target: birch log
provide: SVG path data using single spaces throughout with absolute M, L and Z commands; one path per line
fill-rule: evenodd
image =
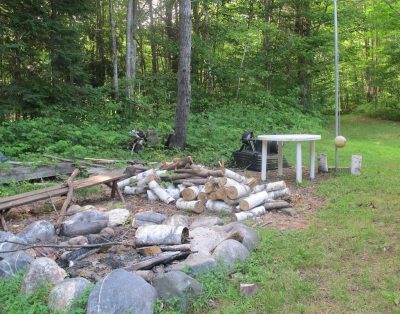
M 130 195 L 137 195 L 141 194 L 145 192 L 145 189 L 143 187 L 139 187 L 133 186 L 135 187 L 125 186 L 124 191 L 125 194 Z
M 206 207 L 209 211 L 214 212 L 222 212 L 231 213 L 232 211 L 232 206 L 229 205 L 222 201 L 216 201 L 208 200 L 206 203 Z
M 224 200 L 227 196 L 226 192 L 224 188 L 220 188 L 215 191 L 210 193 L 209 196 L 210 199 L 214 201 L 217 200 Z
M 258 206 L 246 212 L 240 212 L 235 214 L 236 217 L 238 221 L 245 220 L 249 218 L 260 216 L 264 215 L 266 212 L 266 208 L 265 210 L 264 206 Z
M 223 172 L 224 176 L 228 178 L 232 179 L 240 183 L 245 183 L 247 179 L 246 177 L 242 176 L 239 174 L 228 169 L 224 169 Z
M 199 188 L 196 186 L 192 186 L 184 189 L 181 193 L 182 198 L 186 201 L 191 201 L 196 199 L 199 193 Z
M 199 190 L 198 196 L 198 200 L 205 202 L 208 198 L 208 194 L 205 191 L 205 187 L 204 185 L 200 191 Z
M 168 194 L 168 192 L 155 181 L 153 180 L 154 181 L 150 181 L 148 185 L 151 190 L 157 195 L 160 200 L 167 204 L 169 204 L 176 201 L 175 200 L 175 199 Z
M 268 194 L 267 199 L 275 199 L 285 197 L 289 195 L 289 189 L 287 188 L 283 189 L 269 192 L 266 193 Z
M 189 232 L 188 228 L 181 226 L 159 225 L 147 225 L 143 226 L 139 226 L 135 234 L 135 242 L 137 246 L 156 245 L 173 245 L 182 244 L 186 242 L 189 236 Z
M 244 197 L 250 194 L 251 193 L 251 189 L 249 186 L 245 185 L 239 184 L 240 185 L 227 187 L 225 188 L 227 197 L 231 199 L 236 199 Z
M 283 208 L 290 207 L 290 205 L 288 202 L 281 200 L 275 201 L 277 200 L 269 200 L 263 205 L 266 210 L 271 210 Z
M 171 196 L 176 200 L 180 198 L 180 192 L 179 188 L 177 188 L 173 185 L 169 185 L 166 189 L 166 190 L 170 196 Z
M 264 203 L 268 198 L 268 192 L 264 191 L 262 191 L 257 193 L 256 193 L 249 196 L 240 201 L 239 204 L 241 210 L 247 211 Z
M 159 200 L 158 196 L 152 191 L 150 190 L 145 191 L 147 192 L 147 194 L 148 200 L 152 201 L 156 201 Z
M 136 184 L 137 180 L 137 177 L 136 176 L 132 176 L 132 177 L 119 181 L 117 184 L 119 188 L 123 188 L 129 185 L 133 185 Z
M 260 192 L 261 191 L 267 191 L 267 192 L 284 189 L 286 188 L 286 184 L 285 181 L 276 181 L 278 182 L 273 182 L 265 184 L 258 185 L 254 187 L 253 191 L 256 193 Z
M 185 200 L 181 198 L 177 200 L 176 205 L 177 208 L 182 210 L 194 212 L 199 214 L 203 212 L 204 212 L 205 208 L 204 207 L 204 203 L 200 201 L 185 201 Z
M 362 156 L 360 155 L 352 155 L 351 164 L 351 174 L 354 175 L 359 175 L 361 174 Z

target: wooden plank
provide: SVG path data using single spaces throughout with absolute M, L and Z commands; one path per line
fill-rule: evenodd
M 36 167 L 37 168 L 31 167 L 20 166 L 10 169 L 2 170 L 0 177 L 0 184 L 4 184 L 16 181 L 24 181 L 43 178 L 54 177 L 60 175 L 71 174 L 74 169 L 73 164 L 66 162 L 65 162 L 52 165 Z
M 37 201 L 46 199 L 50 197 L 62 195 L 67 194 L 68 190 L 68 186 L 64 186 L 57 189 L 51 189 L 53 190 L 45 189 L 34 191 L 32 191 L 37 193 L 19 199 L 18 194 L 14 199 L 10 196 L 8 202 L 2 202 L 2 199 L 0 199 L 0 212 L 9 209 L 13 207 L 19 206 L 31 203 Z M 74 189 L 77 190 L 101 184 L 119 180 L 126 176 L 122 174 L 110 174 L 108 175 L 101 175 L 90 177 L 86 179 L 80 180 L 74 182 Z

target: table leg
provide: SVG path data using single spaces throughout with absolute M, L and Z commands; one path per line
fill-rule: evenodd
M 267 144 L 268 142 L 264 140 L 263 142 L 262 140 L 262 154 L 261 171 L 261 177 L 262 181 L 265 181 L 267 177 Z
M 283 142 L 279 141 L 278 144 L 278 175 L 281 176 L 283 175 Z
M 302 181 L 302 153 L 301 142 L 297 142 L 296 159 L 296 179 L 297 183 L 301 183 Z
M 311 141 L 310 144 L 310 178 L 313 179 L 315 178 L 315 141 Z

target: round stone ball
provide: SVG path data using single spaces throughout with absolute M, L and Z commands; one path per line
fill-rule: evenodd
M 341 148 L 345 146 L 346 145 L 346 141 L 347 141 L 345 137 L 341 136 L 337 136 L 335 139 L 335 144 L 337 148 Z

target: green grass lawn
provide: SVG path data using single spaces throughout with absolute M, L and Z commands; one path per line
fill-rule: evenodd
M 222 284 L 219 278 L 208 278 L 205 282 L 209 291 L 208 295 L 217 301 L 216 309 L 203 303 L 196 308 L 196 312 L 244 313 L 400 313 L 400 136 L 400 123 L 375 120 L 358 116 L 343 116 L 342 121 L 342 134 L 348 138 L 347 146 L 340 151 L 341 166 L 349 166 L 351 154 L 361 154 L 363 158 L 363 174 L 358 177 L 342 174 L 332 177 L 318 186 L 317 193 L 328 201 L 328 205 L 317 212 L 307 231 L 282 231 L 266 229 L 260 230 L 262 242 L 247 264 L 242 267 L 243 278 L 231 279 L 228 284 Z M 327 151 L 331 165 L 334 159 L 334 149 L 333 144 L 334 132 L 332 124 L 328 130 L 322 134 L 323 138 L 318 145 L 318 151 Z M 249 298 L 241 298 L 238 292 L 238 286 L 240 282 L 256 283 L 260 289 L 256 296 Z M 303 157 L 305 161 L 308 157 L 306 151 Z

